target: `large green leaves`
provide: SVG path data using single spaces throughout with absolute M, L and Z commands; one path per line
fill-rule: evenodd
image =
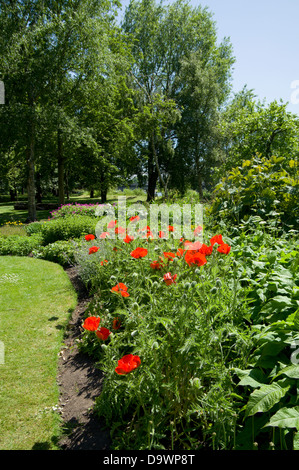
M 252 416 L 259 412 L 266 412 L 268 411 L 285 396 L 290 386 L 282 387 L 277 383 L 274 383 L 270 385 L 264 385 L 259 389 L 254 390 L 250 396 L 246 409 L 245 417 Z
M 282 408 L 276 413 L 272 416 L 266 426 L 269 426 L 283 428 L 295 428 L 299 431 L 299 406 L 295 406 L 297 407 L 288 408 L 286 407 Z

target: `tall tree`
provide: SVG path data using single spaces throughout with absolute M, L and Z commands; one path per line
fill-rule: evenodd
M 177 165 L 174 150 L 178 143 L 178 130 L 184 125 L 183 118 L 187 119 L 187 113 L 182 114 L 183 106 L 189 99 L 189 116 L 191 105 L 189 98 L 183 95 L 182 89 L 189 74 L 180 75 L 184 61 L 200 60 L 201 69 L 206 72 L 209 68 L 213 68 L 213 79 L 217 77 L 217 86 L 223 85 L 223 90 L 219 92 L 217 98 L 220 103 L 220 96 L 227 87 L 228 71 L 232 62 L 228 42 L 218 48 L 216 44 L 216 31 L 212 16 L 207 9 L 202 7 L 192 8 L 186 0 L 179 0 L 165 7 L 163 3 L 156 4 L 155 0 L 131 0 L 126 12 L 122 26 L 124 30 L 132 39 L 132 51 L 135 61 L 131 74 L 140 93 L 140 107 L 148 114 L 148 107 L 152 107 L 152 120 L 143 121 L 142 134 L 139 140 L 139 148 L 142 144 L 141 155 L 145 155 L 147 159 L 148 193 L 148 200 L 153 199 L 157 180 L 164 182 L 173 171 L 173 165 Z M 214 101 L 203 99 L 200 104 L 197 99 L 197 104 L 202 110 L 208 104 L 214 107 Z M 226 66 L 225 72 L 220 75 L 221 67 Z M 218 62 L 218 76 L 214 73 Z M 190 82 L 189 93 L 192 93 L 192 86 Z M 152 124 L 155 120 L 155 133 Z M 150 123 L 146 128 L 144 122 Z M 182 165 L 178 171 L 182 171 Z M 161 178 L 163 172 L 165 176 Z

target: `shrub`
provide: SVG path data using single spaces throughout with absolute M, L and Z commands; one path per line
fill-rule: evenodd
M 75 264 L 75 254 L 79 247 L 81 243 L 81 239 L 74 240 L 59 240 L 53 243 L 51 243 L 45 246 L 41 246 L 31 252 L 35 258 L 43 259 L 57 263 L 64 267 L 70 266 Z
M 210 213 L 215 220 L 220 220 L 234 224 L 239 224 L 243 219 L 247 220 L 250 215 L 257 215 L 266 221 L 270 218 L 275 219 L 282 227 L 287 226 L 292 226 L 297 230 L 299 226 L 299 175 L 298 166 L 293 159 L 288 163 L 289 167 L 285 167 L 284 159 L 273 156 L 269 159 L 256 155 L 250 160 L 244 161 L 242 166 L 232 169 L 229 173 L 216 187 L 213 194 L 213 201 L 210 208 Z
M 25 226 L 26 233 L 29 235 L 36 234 L 36 233 L 40 233 L 42 229 L 43 225 L 43 223 L 41 222 L 33 222 Z
M 86 234 L 95 233 L 95 227 L 98 219 L 90 216 L 76 215 L 75 217 L 71 216 L 60 217 L 60 218 L 47 221 L 42 227 L 41 232 L 45 245 L 55 242 L 59 240 L 67 240 L 71 239 L 80 238 Z
M 27 236 L 11 236 L 0 238 L 0 255 L 5 255 L 26 256 L 30 254 L 30 253 L 42 243 L 42 238 L 38 233 L 29 237 Z

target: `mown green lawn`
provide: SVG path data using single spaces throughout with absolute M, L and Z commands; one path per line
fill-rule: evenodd
M 4 355 L 0 356 L 0 450 L 56 449 L 55 442 L 59 433 L 60 418 L 57 409 L 59 392 L 56 380 L 57 376 L 58 354 L 61 348 L 65 326 L 77 302 L 76 293 L 67 275 L 59 265 L 42 260 L 24 257 L 1 256 L 0 261 L 0 341 Z

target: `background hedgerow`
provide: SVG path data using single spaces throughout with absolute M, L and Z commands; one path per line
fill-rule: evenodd
M 95 233 L 95 229 L 98 219 L 94 217 L 85 215 L 77 215 L 75 216 L 67 216 L 56 219 L 52 219 L 43 224 L 40 232 L 42 236 L 45 245 L 55 242 L 59 240 L 66 240 L 78 238 L 82 237 L 86 234 Z

